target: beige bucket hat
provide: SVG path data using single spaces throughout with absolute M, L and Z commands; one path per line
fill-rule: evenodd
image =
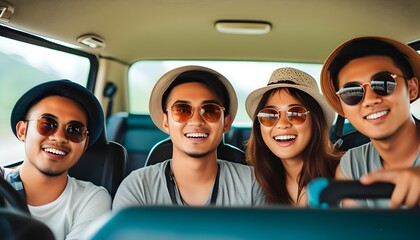
M 196 70 L 208 72 L 216 75 L 221 83 L 224 85 L 229 96 L 229 100 L 230 104 L 229 114 L 233 121 L 236 115 L 238 106 L 238 102 L 236 93 L 233 87 L 226 77 L 214 70 L 209 68 L 200 66 L 191 65 L 177 68 L 171 70 L 162 76 L 157 82 L 152 90 L 149 102 L 149 107 L 150 115 L 154 123 L 160 130 L 164 131 L 163 126 L 161 119 L 161 114 L 163 113 L 162 106 L 162 99 L 165 92 L 176 78 L 181 74 L 188 71 L 192 71 Z
M 267 91 L 278 88 L 294 88 L 302 91 L 306 93 L 315 99 L 321 107 L 323 111 L 328 125 L 331 126 L 333 122 L 335 117 L 335 113 L 328 105 L 320 91 L 315 79 L 307 73 L 297 69 L 288 67 L 280 68 L 274 71 L 271 76 L 268 82 L 267 86 L 255 90 L 249 94 L 246 100 L 246 110 L 249 116 L 253 121 L 254 117 L 254 114 L 260 101 L 262 97 Z

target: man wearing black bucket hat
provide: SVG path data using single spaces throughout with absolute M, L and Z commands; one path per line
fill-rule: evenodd
M 342 158 L 336 174 L 336 178 L 359 180 L 365 184 L 382 181 L 394 183 L 395 187 L 390 200 L 382 199 L 357 201 L 359 205 L 371 207 L 399 207 L 404 205 L 414 207 L 420 205 L 420 122 L 410 113 L 410 104 L 419 98 L 420 60 L 420 55 L 408 45 L 392 39 L 381 37 L 368 36 L 352 39 L 345 42 L 332 52 L 326 61 L 321 72 L 321 86 L 327 101 L 336 112 L 347 118 L 354 127 L 369 138 L 371 142 L 348 151 Z M 349 201 L 345 201 L 344 206 L 348 205 Z
M 15 169 L 5 169 L 5 178 L 25 199 L 32 216 L 49 226 L 57 239 L 80 239 L 89 224 L 105 213 L 110 211 L 111 203 L 111 198 L 105 188 L 96 186 L 89 182 L 77 180 L 67 175 L 69 169 L 75 165 L 86 149 L 98 139 L 104 127 L 104 115 L 100 104 L 94 95 L 84 87 L 68 80 L 57 80 L 40 84 L 27 91 L 16 103 L 11 114 L 11 127 L 14 134 L 24 145 L 26 154 L 22 165 Z
M 173 145 L 172 159 L 134 171 L 124 179 L 119 187 L 113 202 L 113 211 L 129 206 L 142 205 L 185 205 L 206 206 L 210 205 L 227 206 L 250 206 L 263 204 L 265 197 L 254 175 L 253 168 L 240 164 L 217 159 L 217 147 L 221 141 L 224 133 L 229 130 L 237 110 L 237 98 L 233 87 L 223 75 L 211 69 L 199 66 L 185 66 L 171 70 L 160 78 L 153 89 L 150 98 L 149 107 L 151 118 L 157 127 L 170 135 Z

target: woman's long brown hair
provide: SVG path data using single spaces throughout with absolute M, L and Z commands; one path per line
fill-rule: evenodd
M 293 88 L 279 88 L 268 91 L 264 94 L 254 114 L 253 125 L 249 141 L 246 145 L 246 158 L 249 164 L 254 166 L 256 177 L 266 195 L 266 201 L 270 204 L 278 204 L 291 205 L 295 203 L 287 190 L 286 183 L 286 174 L 285 169 L 279 157 L 273 154 L 263 141 L 260 128 L 260 124 L 256 116 L 260 110 L 264 107 L 269 97 L 282 89 L 301 102 L 310 112 L 312 119 L 312 139 L 309 144 L 302 153 L 303 159 L 303 166 L 299 175 L 298 184 L 298 200 L 303 188 L 307 186 L 310 181 L 319 177 L 334 178 L 335 171 L 342 153 L 335 151 L 333 146 L 329 140 L 329 127 L 322 109 L 316 100 L 304 92 Z

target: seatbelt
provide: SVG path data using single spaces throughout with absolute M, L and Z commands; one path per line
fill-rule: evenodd
M 105 119 L 109 119 L 107 118 L 112 114 L 113 102 L 113 98 L 115 94 L 117 91 L 117 87 L 114 83 L 110 82 L 107 82 L 105 87 L 104 88 L 103 96 L 107 97 L 109 99 L 108 102 L 107 109 L 105 113 Z
M 171 162 L 168 162 L 166 167 L 165 170 L 165 176 L 166 178 L 168 191 L 171 198 L 173 204 L 175 205 L 179 205 L 176 199 L 176 195 L 175 192 L 177 189 L 171 170 Z M 219 182 L 220 168 L 219 163 L 218 165 L 218 169 L 216 177 L 214 184 L 210 202 L 210 205 L 215 205 L 218 193 Z
M 337 139 L 334 144 L 336 148 L 336 149 L 340 149 L 342 144 L 343 144 L 343 138 L 342 140 L 343 134 L 343 130 L 345 119 L 345 118 L 340 115 L 338 115 L 335 125 L 334 130 L 334 134 L 337 138 Z

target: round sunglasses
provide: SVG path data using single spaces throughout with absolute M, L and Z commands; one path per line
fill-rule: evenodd
M 76 121 L 72 121 L 68 123 L 67 122 L 65 129 L 65 135 L 67 139 L 75 143 L 79 143 L 81 142 L 87 137 L 88 131 L 84 124 L 80 122 Z M 28 121 L 37 121 L 37 129 L 38 133 L 46 137 L 51 135 L 57 132 L 60 124 L 57 120 L 52 117 L 46 116 L 41 116 L 41 117 L 37 119 L 25 120 Z
M 172 117 L 174 121 L 180 123 L 184 123 L 191 119 L 193 115 L 195 110 L 194 109 L 191 105 L 183 103 L 176 103 L 166 110 L 169 111 L 170 109 Z M 218 121 L 222 115 L 222 114 L 225 109 L 225 108 L 218 105 L 214 103 L 207 103 L 199 107 L 199 113 L 200 115 L 205 121 L 213 123 Z
M 285 110 L 279 110 L 272 108 L 265 108 L 260 111 L 257 115 L 259 122 L 263 125 L 267 127 L 271 127 L 275 125 L 279 120 L 281 116 L 282 111 L 286 113 L 286 117 L 289 123 L 293 125 L 298 125 L 304 123 L 307 117 L 307 116 L 310 112 L 304 107 L 299 105 L 297 106 L 290 106 Z
M 393 93 L 397 85 L 396 78 L 399 77 L 406 78 L 403 76 L 386 72 L 381 72 L 376 74 L 372 77 L 371 82 L 362 84 L 357 82 L 350 82 L 346 84 L 336 93 L 341 99 L 345 104 L 353 106 L 358 104 L 362 102 L 364 98 L 365 94 L 365 85 L 369 85 L 374 92 L 379 96 L 387 96 Z

